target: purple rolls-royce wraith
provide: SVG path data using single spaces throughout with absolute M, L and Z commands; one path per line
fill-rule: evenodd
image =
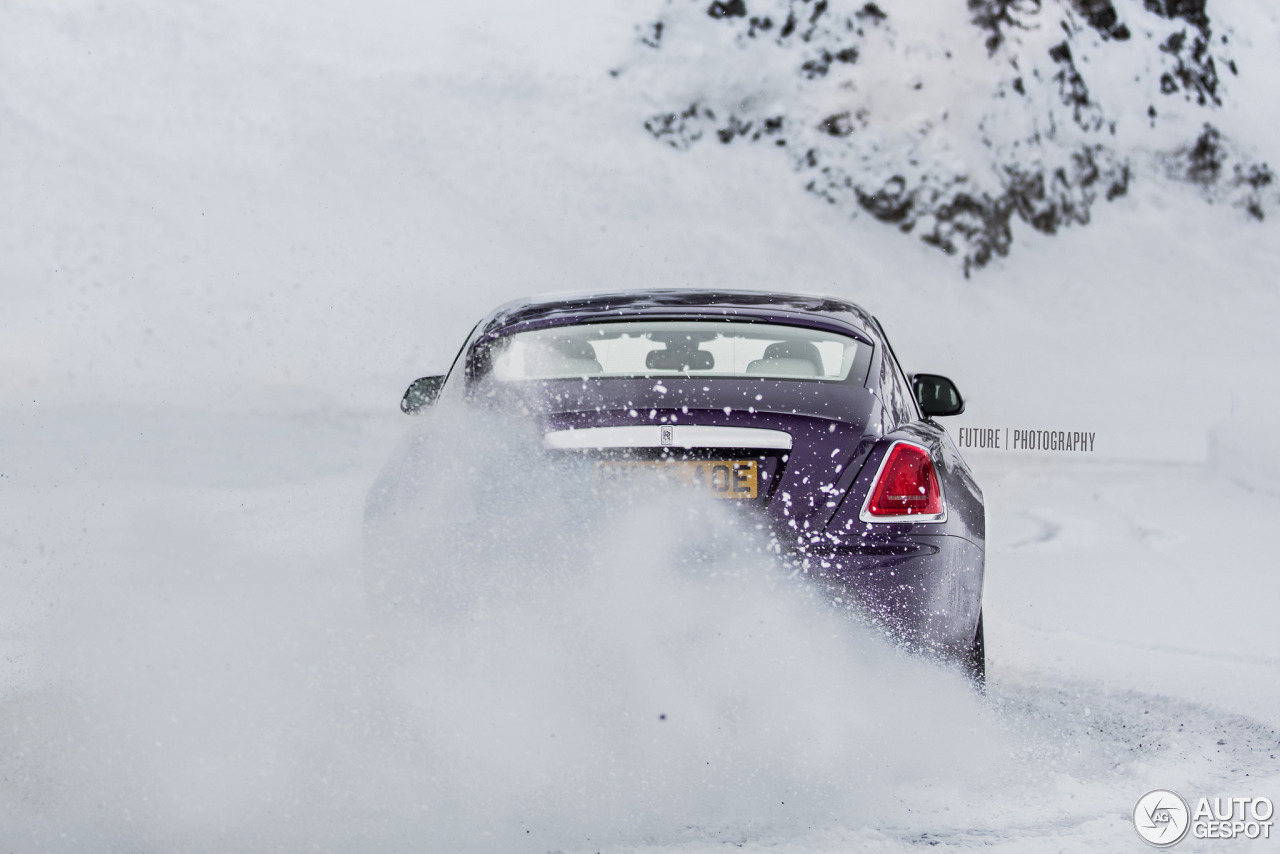
M 447 375 L 420 378 L 411 385 L 400 406 L 413 414 L 440 401 L 492 397 L 495 389 L 520 396 L 522 410 L 537 424 L 544 455 L 588 457 L 602 479 L 624 484 L 638 472 L 657 470 L 695 489 L 757 509 L 768 520 L 785 553 L 834 596 L 852 603 L 910 647 L 931 650 L 961 664 L 979 683 L 986 677 L 982 613 L 985 531 L 983 495 L 948 434 L 933 418 L 961 413 L 964 404 L 953 383 L 941 375 L 904 373 L 877 319 L 856 305 L 829 297 L 726 291 L 646 290 L 523 300 L 502 306 L 476 325 Z

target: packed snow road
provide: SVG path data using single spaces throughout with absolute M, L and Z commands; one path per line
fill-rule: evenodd
M 1189 796 L 1279 796 L 1280 577 L 1269 540 L 1280 503 L 1273 432 L 1280 266 L 1275 184 L 1245 185 L 1230 152 L 1276 164 L 1277 13 L 1263 3 L 1210 3 L 1222 103 L 1159 92 L 1161 74 L 1205 34 L 1134 0 L 1113 4 L 1132 38 L 1104 38 L 1093 25 L 1057 35 L 1081 3 L 1021 4 L 1007 54 L 991 55 L 970 2 L 824 3 L 828 21 L 869 16 L 863 59 L 803 78 L 806 58 L 742 33 L 766 5 L 713 21 L 707 2 L 479 3 L 11 0 L 0 8 L 0 465 L 0 851 L 621 851 L 981 849 L 1012 852 L 1145 850 L 1129 817 L 1140 794 L 1161 786 Z M 759 551 L 757 535 L 708 508 L 623 514 L 597 528 L 518 496 L 499 512 L 446 502 L 420 519 L 425 538 L 488 527 L 482 562 L 452 550 L 456 593 L 486 592 L 484 606 L 391 643 L 365 620 L 359 568 L 363 495 L 407 422 L 393 410 L 407 380 L 447 365 L 476 316 L 509 298 L 564 289 L 658 285 L 824 291 L 874 307 L 916 370 L 953 375 L 971 406 L 955 426 L 1052 428 L 1097 433 L 1088 455 L 965 451 L 986 493 L 990 533 L 986 597 L 990 690 L 980 699 L 955 674 L 904 658 L 816 604 Z M 852 202 L 830 206 L 782 154 L 817 136 L 824 148 L 879 147 L 881 177 L 915 168 L 892 140 L 927 132 L 948 166 L 991 179 L 1054 167 L 1021 141 L 1067 115 L 1111 117 L 1095 138 L 1133 168 L 1126 192 L 1051 236 L 1012 220 L 1013 253 L 964 280 L 960 263 Z M 711 134 L 685 152 L 654 138 L 645 121 L 699 103 L 741 130 L 739 104 L 791 120 L 787 147 Z M 1209 149 L 1209 184 L 1168 175 L 1211 123 L 1235 149 Z M 1244 852 L 1268 843 L 1187 839 L 1179 851 Z M 1068 72 L 1085 82 L 1100 114 L 1058 96 Z M 1262 222 L 1224 192 L 1261 192 Z M 1009 77 L 1048 68 L 1025 101 Z M 871 133 L 847 127 L 867 95 Z M 666 20 L 663 47 L 644 42 Z
M 516 503 L 502 510 L 508 527 L 482 567 L 493 590 L 519 578 L 519 597 L 494 596 L 460 622 L 423 628 L 392 649 L 369 638 L 358 571 L 362 493 L 405 424 L 399 417 L 334 411 L 232 413 L 34 408 L 4 417 L 3 563 L 3 680 L 0 684 L 0 835 L 12 850 L 601 850 L 719 850 L 726 842 L 752 850 L 906 850 L 921 844 L 982 850 L 1140 850 L 1129 815 L 1138 796 L 1158 786 L 1198 796 L 1274 794 L 1280 778 L 1280 662 L 1265 610 L 1279 591 L 1262 545 L 1227 537 L 1238 526 L 1262 530 L 1278 499 L 1244 490 L 1208 467 L 972 455 L 989 495 L 992 538 L 987 590 L 990 693 L 978 699 L 954 673 L 905 658 L 822 608 L 749 547 L 752 534 L 708 507 L 683 520 L 653 510 L 586 532 L 546 508 Z M 438 533 L 469 521 L 443 514 L 422 524 Z

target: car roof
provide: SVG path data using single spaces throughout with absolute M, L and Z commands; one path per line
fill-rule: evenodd
M 830 296 L 739 290 L 646 289 L 587 293 L 557 294 L 521 299 L 502 305 L 481 323 L 481 337 L 491 337 L 522 329 L 537 328 L 593 320 L 615 320 L 648 317 L 714 318 L 739 317 L 783 323 L 800 321 L 837 330 L 860 332 L 864 338 L 873 327 L 872 316 L 855 304 Z

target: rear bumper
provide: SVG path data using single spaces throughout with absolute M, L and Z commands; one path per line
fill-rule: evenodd
M 964 538 L 946 535 L 918 535 L 907 538 L 888 538 L 797 557 L 805 563 L 806 573 L 838 604 L 853 609 L 888 631 L 897 640 L 913 648 L 929 649 L 949 657 L 965 655 L 974 638 L 981 607 L 984 566 L 984 549 Z

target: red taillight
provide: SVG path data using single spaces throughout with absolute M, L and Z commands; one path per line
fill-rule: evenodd
M 945 509 L 936 471 L 926 450 L 914 445 L 900 442 L 892 446 L 873 487 L 864 511 L 865 516 L 880 519 L 906 516 L 941 517 Z

